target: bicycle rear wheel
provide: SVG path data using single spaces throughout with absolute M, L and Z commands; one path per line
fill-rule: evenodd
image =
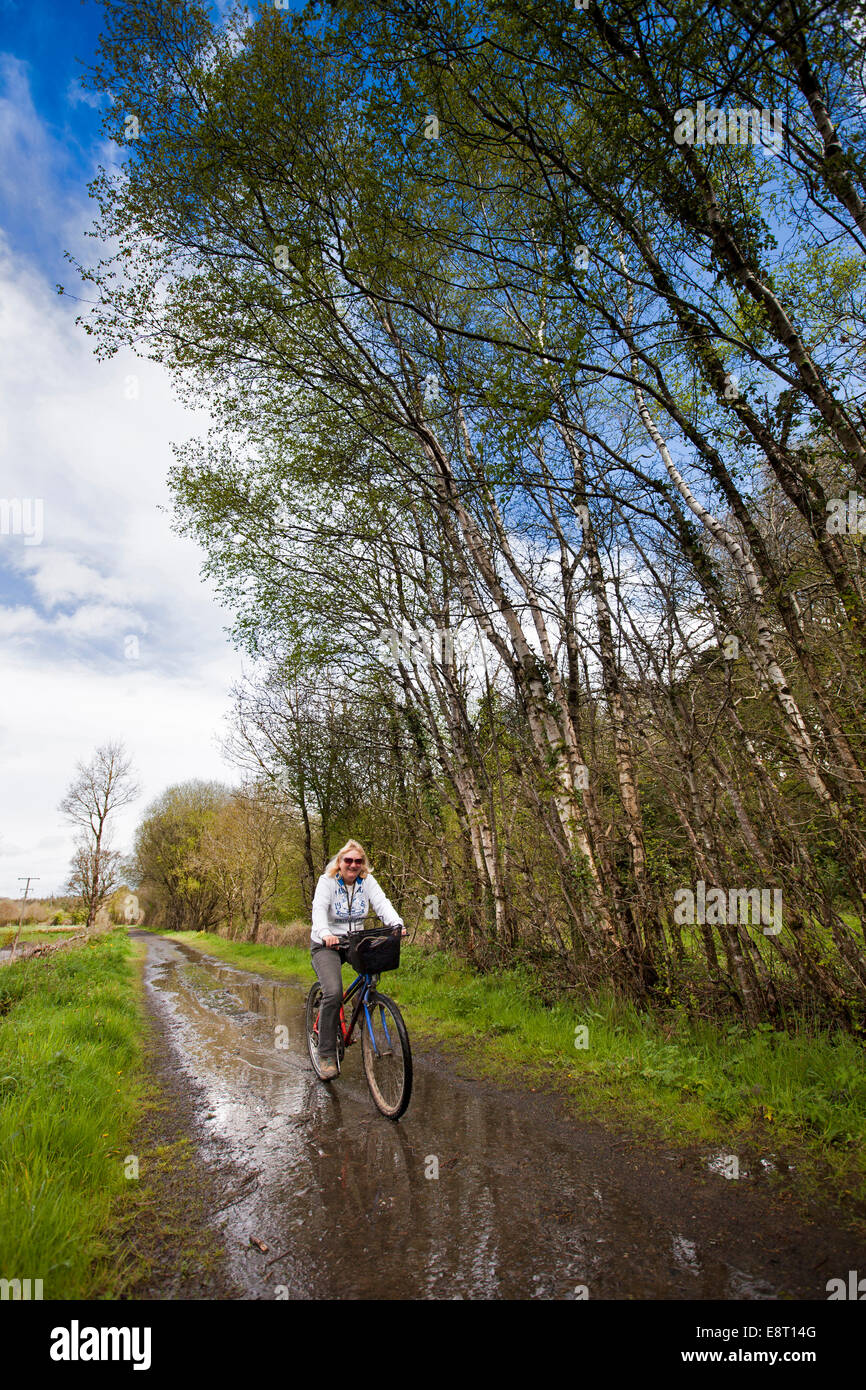
M 318 1024 L 323 992 L 320 983 L 314 983 L 308 992 L 305 1011 L 307 1044 L 311 1061 L 316 1073 L 320 1076 L 318 1038 Z M 345 1047 L 343 1031 L 343 1009 L 341 1005 L 336 1027 L 335 1046 L 338 1074 L 341 1069 L 345 1053 Z
M 362 1027 L 362 1052 L 364 1071 L 374 1103 L 385 1116 L 396 1120 L 406 1111 L 411 1095 L 413 1075 L 411 1053 L 407 1029 L 397 1005 L 388 997 L 377 992 L 367 1001 L 372 1032 L 365 1016 Z
M 316 983 L 311 986 L 306 999 L 305 1022 L 307 1043 L 310 1059 L 316 1074 L 320 1076 L 320 1071 L 318 1047 L 318 1020 L 322 997 L 322 989 L 320 983 Z

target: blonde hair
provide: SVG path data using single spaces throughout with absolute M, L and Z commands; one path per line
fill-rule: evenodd
M 358 876 L 364 879 L 371 871 L 371 867 L 368 861 L 366 850 L 358 841 L 350 839 L 329 862 L 324 871 L 325 876 L 334 877 L 338 874 L 340 860 L 349 850 L 353 850 L 364 857 L 364 863 L 359 870 Z

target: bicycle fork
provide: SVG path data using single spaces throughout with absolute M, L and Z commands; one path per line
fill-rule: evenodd
M 368 1030 L 373 1049 L 376 1056 L 380 1056 L 379 1048 L 377 1047 L 373 1025 L 366 998 L 363 1001 Z M 384 1007 L 379 1005 L 383 1029 L 388 1042 L 388 1046 L 386 1050 L 386 1055 L 394 1051 L 393 1044 L 386 1021 Z M 373 1008 L 375 1012 L 376 1005 L 374 1002 Z

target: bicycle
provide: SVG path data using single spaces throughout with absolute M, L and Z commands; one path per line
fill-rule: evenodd
M 356 1041 L 355 1032 L 359 1018 L 364 1072 L 373 1101 L 381 1113 L 391 1119 L 398 1120 L 408 1107 L 412 1089 L 413 1071 L 408 1033 L 401 1013 L 395 1002 L 377 989 L 379 974 L 398 967 L 402 927 L 373 928 L 346 933 L 347 961 L 356 971 L 356 977 L 342 996 L 336 1038 L 336 1054 L 338 1074 L 347 1048 Z M 318 1053 L 318 1028 L 323 990 L 317 980 L 309 990 L 306 1002 L 306 1031 L 309 1056 L 316 1074 L 321 1076 Z M 357 995 L 352 1021 L 346 1026 L 345 1006 Z

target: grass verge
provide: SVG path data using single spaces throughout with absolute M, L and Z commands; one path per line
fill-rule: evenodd
M 132 962 L 133 947 L 123 928 L 95 936 L 89 944 L 37 959 L 0 966 L 0 1278 L 42 1279 L 44 1299 L 87 1299 L 94 1287 L 96 1265 L 110 1254 L 105 1235 L 114 1202 L 127 1184 L 124 1168 L 125 1145 L 140 1105 L 141 1011 Z

